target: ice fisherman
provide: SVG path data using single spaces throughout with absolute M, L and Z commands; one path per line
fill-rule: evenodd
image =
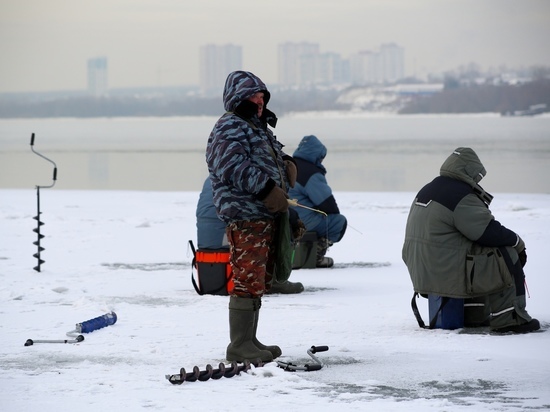
M 347 218 L 341 214 L 331 188 L 328 184 L 326 177 L 327 170 L 322 163 L 327 154 L 327 147 L 314 134 L 303 137 L 293 155 L 298 170 L 296 184 L 289 190 L 289 196 L 300 204 L 326 213 L 326 215 L 306 208 L 295 208 L 307 231 L 317 232 L 317 246 L 316 267 L 332 267 L 334 263 L 333 259 L 325 256 L 328 248 L 342 239 L 346 231 L 347 225 Z
M 229 302 L 229 318 L 230 342 L 226 351 L 227 361 L 261 360 L 268 363 L 283 353 L 279 346 L 262 344 L 256 337 L 260 310 L 263 296 L 273 283 L 273 268 L 276 257 L 274 243 L 275 235 L 280 228 L 275 223 L 278 216 L 289 209 L 287 189 L 295 185 L 297 171 L 294 159 L 283 152 L 283 146 L 276 138 L 270 128 L 276 127 L 277 117 L 266 107 L 270 99 L 270 93 L 262 80 L 251 72 L 235 71 L 228 75 L 224 86 L 223 97 L 225 112 L 217 121 L 208 139 L 206 157 L 217 215 L 225 222 L 230 254 L 234 286 Z
M 489 325 L 492 331 L 500 333 L 524 333 L 539 330 L 539 321 L 528 314 L 526 308 L 524 267 L 527 259 L 525 244 L 520 236 L 497 221 L 489 209 L 493 197 L 478 184 L 486 174 L 486 170 L 475 152 L 471 148 L 459 147 L 451 153 L 441 166 L 440 175 L 421 189 L 416 196 L 410 208 L 402 253 L 402 257 L 407 266 L 415 292 L 425 295 L 431 294 L 456 298 L 469 298 L 486 296 L 490 307 Z

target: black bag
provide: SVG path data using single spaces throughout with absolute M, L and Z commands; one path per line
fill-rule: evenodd
M 276 219 L 277 228 L 276 237 L 276 252 L 275 256 L 274 279 L 277 283 L 283 283 L 287 281 L 290 276 L 292 269 L 292 264 L 293 246 L 291 242 L 291 237 L 288 211 L 280 214 Z
M 229 261 L 230 256 L 228 248 L 214 250 L 206 249 L 201 249 L 195 250 L 193 243 L 189 241 L 194 257 L 192 263 L 192 270 L 191 279 L 196 292 L 200 295 L 208 294 L 226 296 L 232 292 L 234 286 L 232 278 L 232 272 Z M 193 268 L 197 269 L 197 280 L 196 282 L 193 273 Z
M 317 233 L 312 231 L 304 233 L 300 240 L 296 243 L 294 250 L 292 269 L 311 268 L 316 268 L 317 258 Z

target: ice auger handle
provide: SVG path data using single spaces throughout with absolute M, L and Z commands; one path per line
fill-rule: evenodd
M 68 340 L 37 340 L 29 339 L 25 342 L 24 346 L 31 346 L 35 344 L 36 343 L 79 343 L 83 341 L 84 341 L 84 336 L 80 335 L 79 335 L 74 338 L 76 339 Z
M 41 271 L 41 264 L 46 262 L 41 258 L 41 252 L 45 250 L 45 248 L 41 246 L 41 239 L 45 237 L 41 232 L 41 226 L 45 224 L 40 220 L 41 211 L 40 210 L 40 188 L 50 188 L 54 186 L 56 182 L 57 176 L 57 167 L 55 162 L 34 150 L 35 133 L 32 133 L 31 138 L 30 147 L 31 145 L 31 151 L 52 164 L 54 168 L 53 175 L 53 181 L 51 185 L 43 186 L 36 185 L 37 197 L 37 214 L 34 218 L 37 222 L 37 227 L 33 230 L 37 235 L 37 241 L 32 243 L 37 246 L 37 252 L 32 256 L 37 259 L 38 263 L 33 269 L 39 272 Z
M 327 346 L 312 346 L 310 349 L 311 352 L 315 354 L 315 353 L 320 352 L 328 351 L 329 349 L 329 347 Z

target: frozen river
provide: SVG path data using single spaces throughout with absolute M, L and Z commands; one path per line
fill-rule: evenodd
M 482 183 L 489 192 L 515 192 L 550 193 L 550 116 L 510 118 L 497 115 L 462 115 L 414 116 L 317 113 L 280 117 L 275 133 L 291 155 L 303 135 L 316 134 L 329 149 L 325 164 L 328 170 L 327 178 L 334 191 L 415 191 L 438 174 L 440 165 L 452 150 L 460 146 L 469 146 L 475 149 L 489 173 Z M 207 173 L 204 157 L 205 144 L 217 117 L 175 117 L 171 118 L 18 119 L 0 120 L 0 188 L 31 188 L 52 183 L 52 165 L 30 152 L 30 136 L 35 133 L 35 149 L 56 162 L 58 170 L 57 189 L 81 189 L 187 191 L 199 190 Z

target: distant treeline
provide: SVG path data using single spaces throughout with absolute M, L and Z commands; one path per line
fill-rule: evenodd
M 217 116 L 223 113 L 224 109 L 221 96 L 217 97 L 177 96 L 135 96 L 95 97 L 82 95 L 69 97 L 41 99 L 18 98 L 0 99 L 0 118 L 92 117 L 122 117 L 145 116 L 159 117 L 176 116 Z M 277 92 L 276 97 L 267 106 L 278 115 L 293 111 L 342 110 L 347 108 L 335 103 L 339 92 L 332 90 L 320 90 L 313 89 L 307 90 Z
M 0 100 L 0 118 L 22 118 L 75 117 L 126 117 L 149 116 L 209 115 L 221 112 L 221 103 L 212 99 L 202 99 L 181 97 L 168 99 L 159 97 L 145 98 L 131 96 L 123 97 L 108 97 L 74 96 L 76 97 L 56 98 L 31 101 L 19 99 L 15 100 Z
M 488 85 L 490 84 L 461 86 L 452 82 L 446 83 L 443 92 L 428 96 L 418 97 L 411 100 L 398 112 L 402 114 L 441 113 L 478 113 L 491 112 L 504 113 L 525 110 L 533 105 L 545 103 L 550 111 L 550 79 L 539 79 L 528 83 L 513 85 L 506 84 L 500 85 Z
M 90 117 L 177 116 L 219 116 L 224 110 L 221 97 L 202 97 L 186 95 L 135 95 L 95 97 L 82 95 L 77 96 L 40 98 L 18 97 L 0 98 L 0 118 Z M 431 95 L 396 100 L 390 107 L 402 114 L 439 113 L 473 113 L 494 112 L 501 113 L 527 109 L 532 105 L 544 103 L 550 108 L 550 79 L 544 78 L 530 82 L 516 85 L 464 84 L 457 82 L 447 81 L 442 92 Z M 313 88 L 305 90 L 278 90 L 273 92 L 273 97 L 267 106 L 279 116 L 289 112 L 336 110 L 350 110 L 351 105 L 336 103 L 341 91 L 333 89 L 320 89 Z

